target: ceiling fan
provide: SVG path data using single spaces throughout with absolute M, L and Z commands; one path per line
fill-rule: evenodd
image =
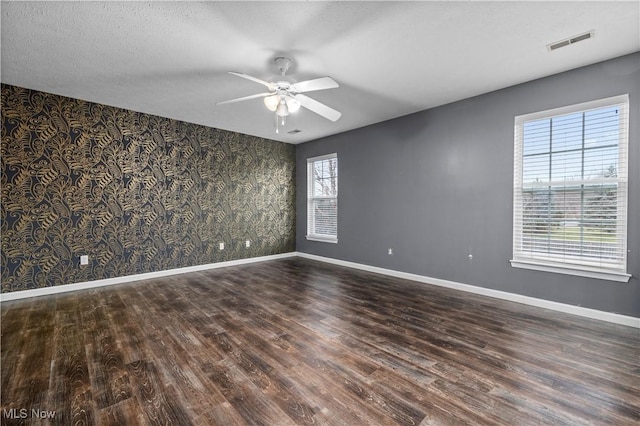
M 304 107 L 329 120 L 336 121 L 342 116 L 340 112 L 303 94 L 303 93 L 340 87 L 331 77 L 323 77 L 299 82 L 295 82 L 285 75 L 291 66 L 292 60 L 287 57 L 276 57 L 274 62 L 280 71 L 279 81 L 268 82 L 246 74 L 237 72 L 228 72 L 231 74 L 266 86 L 269 91 L 217 103 L 219 105 L 238 102 L 258 98 L 264 98 L 265 106 L 271 111 L 275 112 L 276 122 L 276 133 L 279 133 L 279 125 L 285 125 L 286 117 L 299 110 L 300 106 Z

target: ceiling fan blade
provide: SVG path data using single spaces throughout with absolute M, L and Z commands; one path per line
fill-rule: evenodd
M 268 90 L 273 90 L 273 86 L 272 83 L 270 83 L 252 76 L 243 73 L 235 72 L 229 72 L 229 74 L 235 75 L 239 77 L 247 79 L 263 85 L 270 89 Z
M 338 83 L 330 77 L 324 77 L 320 78 L 299 82 L 292 85 L 292 88 L 298 92 L 305 92 L 335 88 L 339 87 Z
M 264 93 L 256 94 L 230 100 L 220 102 L 216 103 L 216 105 L 220 105 L 225 104 L 238 102 L 251 99 L 269 96 L 275 93 L 271 92 L 266 92 Z
M 305 95 L 302 94 L 298 94 L 294 96 L 300 102 L 302 106 L 332 121 L 336 121 L 340 118 L 342 114 L 338 111 Z

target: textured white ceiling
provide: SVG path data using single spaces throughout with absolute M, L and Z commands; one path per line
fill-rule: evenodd
M 298 143 L 353 129 L 640 50 L 640 1 L 503 2 L 53 2 L 1 2 L 1 81 L 6 83 L 282 141 Z M 274 118 L 259 98 L 239 103 L 216 106 L 216 102 L 263 92 L 264 86 L 227 74 L 233 70 L 268 79 L 277 73 L 270 60 L 279 55 L 291 56 L 296 62 L 291 74 L 297 81 L 329 75 L 340 84 L 339 88 L 308 94 L 343 113 L 339 121 L 333 123 L 305 109 L 290 118 L 285 130 L 300 129 L 299 134 L 274 133 Z M 550 53 L 546 44 L 594 29 L 597 37 Z

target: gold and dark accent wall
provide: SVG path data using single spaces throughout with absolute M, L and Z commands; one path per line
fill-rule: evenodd
M 2 84 L 2 138 L 1 142 L 2 184 L 1 267 L 2 293 L 117 277 L 293 251 L 295 247 L 295 146 L 142 113 Z M 80 255 L 89 255 L 89 265 L 80 265 Z M 245 246 L 245 240 L 252 242 L 250 249 Z M 222 241 L 226 249 L 218 250 Z

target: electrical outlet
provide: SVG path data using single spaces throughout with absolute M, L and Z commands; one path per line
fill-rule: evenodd
M 388 255 L 391 256 L 393 255 L 393 250 L 392 248 L 388 248 Z
M 250 240 L 246 240 L 245 244 L 246 248 L 249 248 L 251 244 Z
M 224 250 L 225 246 L 226 245 L 222 242 L 220 243 L 219 244 L 219 250 Z
M 469 260 L 472 260 L 473 259 L 473 255 L 471 254 L 469 254 L 468 257 Z
M 80 265 L 88 265 L 89 261 L 89 256 L 87 255 L 81 255 L 80 258 Z

